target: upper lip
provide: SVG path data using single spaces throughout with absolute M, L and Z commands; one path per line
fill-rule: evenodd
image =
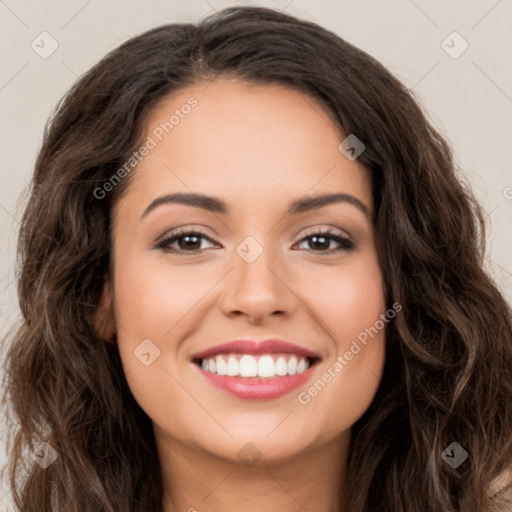
M 197 360 L 202 359 L 216 355 L 229 353 L 250 354 L 258 355 L 259 354 L 284 353 L 290 353 L 313 359 L 320 359 L 320 356 L 316 353 L 303 347 L 281 339 L 274 338 L 258 342 L 253 340 L 243 339 L 233 340 L 222 344 L 216 345 L 205 350 L 197 353 L 192 356 L 192 360 Z

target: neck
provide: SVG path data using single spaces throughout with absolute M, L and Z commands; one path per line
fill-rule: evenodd
M 350 431 L 345 432 L 328 443 L 314 447 L 292 456 L 288 460 L 265 462 L 264 457 L 252 466 L 245 465 L 241 461 L 226 459 L 183 445 L 155 427 L 156 437 L 164 485 L 163 512 L 227 512 L 243 510 L 247 512 L 283 512 L 303 512 L 308 509 L 317 512 L 345 512 L 345 494 L 344 485 L 346 464 L 350 440 Z

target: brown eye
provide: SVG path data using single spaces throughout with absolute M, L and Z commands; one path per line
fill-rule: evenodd
M 307 241 L 314 252 L 324 252 L 328 254 L 336 253 L 342 250 L 349 251 L 353 250 L 356 246 L 354 242 L 349 239 L 331 231 L 320 231 L 308 235 L 301 240 L 300 242 Z M 332 241 L 336 242 L 341 247 L 337 249 L 328 251 L 323 249 L 328 249 Z
M 204 239 L 214 243 L 207 235 L 198 231 L 181 231 L 166 237 L 155 245 L 155 248 L 170 252 L 182 252 L 192 254 L 202 252 L 201 243 Z M 171 245 L 177 243 L 177 247 L 171 247 Z

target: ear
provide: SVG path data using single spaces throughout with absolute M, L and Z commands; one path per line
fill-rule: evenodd
M 102 294 L 94 317 L 94 327 L 99 337 L 108 343 L 116 345 L 116 324 L 112 298 L 110 292 L 108 278 L 106 278 L 104 282 Z

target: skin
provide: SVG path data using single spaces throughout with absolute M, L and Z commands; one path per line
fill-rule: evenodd
M 164 511 L 304 511 L 332 512 L 344 510 L 345 493 L 343 484 L 352 426 L 371 404 L 381 378 L 385 354 L 385 329 L 380 330 L 307 405 L 299 403 L 297 394 L 307 389 L 327 371 L 364 329 L 373 326 L 385 309 L 383 282 L 374 241 L 372 196 L 369 176 L 357 160 L 349 161 L 337 148 L 345 136 L 335 126 L 326 111 L 309 97 L 277 85 L 258 85 L 218 78 L 212 82 L 199 83 L 168 96 L 147 117 L 146 136 L 192 96 L 199 104 L 139 162 L 125 195 L 115 205 L 113 220 L 114 276 L 105 288 L 102 305 L 111 312 L 121 358 L 132 394 L 153 422 L 164 482 Z M 241 337 L 261 340 L 277 336 L 319 353 L 321 360 L 306 384 L 279 398 L 262 401 L 243 400 L 209 384 L 190 356 L 209 347 Z M 195 192 L 216 196 L 228 204 L 231 214 L 213 213 L 190 205 L 161 204 L 141 220 L 142 213 L 156 197 L 173 192 Z M 336 192 L 353 195 L 368 207 L 369 216 L 349 202 L 339 202 L 295 215 L 286 215 L 287 205 L 298 198 Z M 164 235 L 184 229 L 201 229 L 212 241 L 200 237 L 192 250 L 176 241 L 171 246 L 181 254 L 153 248 Z M 334 239 L 319 248 L 306 236 L 328 229 L 357 243 L 354 250 L 346 251 Z M 264 250 L 254 262 L 248 264 L 235 250 L 250 235 Z M 149 338 L 161 354 L 147 367 L 133 354 L 138 345 Z M 249 442 L 245 450 L 260 460 L 249 467 L 238 453 Z M 200 255 L 185 252 L 200 249 Z

